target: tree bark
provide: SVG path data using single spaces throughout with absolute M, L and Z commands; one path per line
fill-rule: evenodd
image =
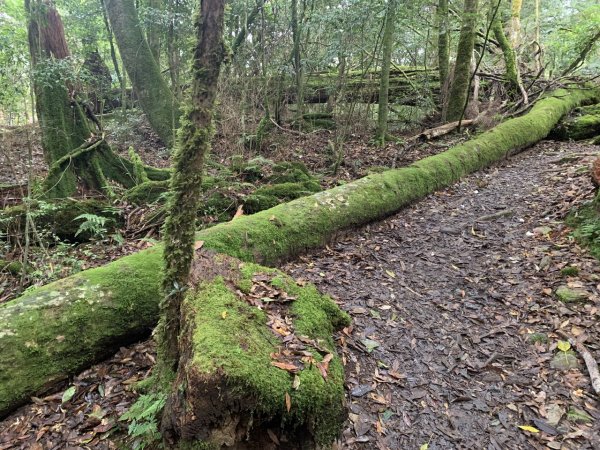
M 88 270 L 39 288 L 29 290 L 20 297 L 0 306 L 0 418 L 31 397 L 115 351 L 127 340 L 148 332 L 157 322 L 160 293 L 162 244 L 120 259 L 103 267 Z M 244 261 L 254 261 L 270 265 L 289 259 L 309 249 L 320 247 L 341 231 L 378 220 L 423 197 L 540 140 L 547 136 L 559 120 L 571 109 L 586 101 L 599 101 L 600 93 L 589 90 L 561 91 L 536 103 L 528 114 L 505 122 L 474 139 L 440 154 L 426 158 L 408 167 L 375 174 L 333 189 L 277 206 L 268 210 L 207 229 L 196 234 L 196 239 L 204 242 L 203 247 L 236 257 Z
M 511 45 L 514 50 L 520 45 L 520 38 L 521 26 L 520 19 L 522 4 L 522 0 L 512 0 L 511 5 L 511 16 L 510 39 Z
M 450 46 L 449 21 L 448 0 L 438 0 L 438 6 L 436 12 L 438 31 L 438 62 L 440 82 L 440 89 L 443 91 L 445 85 L 449 74 L 449 50 Z
M 174 171 L 171 180 L 172 195 L 168 207 L 168 215 L 165 225 L 165 275 L 163 283 L 164 299 L 161 305 L 161 320 L 158 339 L 160 364 L 167 370 L 176 371 L 179 358 L 178 346 L 180 307 L 194 251 L 194 237 L 196 226 L 196 214 L 200 197 L 204 158 L 209 151 L 213 132 L 212 115 L 220 69 L 226 53 L 223 37 L 224 0 L 201 0 L 200 9 L 195 22 L 197 42 L 194 52 L 192 93 L 178 137 L 174 162 Z
M 458 46 L 454 74 L 450 90 L 447 110 L 445 120 L 450 122 L 459 120 L 467 102 L 469 94 L 468 91 L 469 81 L 471 74 L 471 64 L 475 41 L 478 10 L 478 0 L 465 0 L 462 20 L 462 24 Z
M 394 33 L 397 3 L 397 0 L 388 0 L 383 39 L 382 44 L 382 63 L 380 79 L 378 113 L 378 121 L 376 133 L 376 140 L 381 147 L 385 144 L 388 129 L 387 124 L 388 118 L 389 96 L 389 90 L 391 58 L 394 41 Z
M 178 106 L 170 89 L 160 73 L 160 69 L 153 56 L 143 34 L 138 16 L 133 0 L 104 0 L 112 29 L 117 42 L 124 65 L 136 95 L 152 127 L 167 146 L 173 145 L 173 130 L 178 126 L 179 116 Z
M 304 99 L 303 84 L 303 70 L 301 56 L 301 27 L 298 15 L 298 0 L 291 0 L 291 25 L 293 41 L 292 55 L 292 59 L 295 81 L 296 97 L 296 121 L 300 125 L 303 114 L 304 107 L 303 106 Z
M 496 8 L 497 10 L 498 0 L 490 0 L 489 5 L 489 18 L 492 20 L 491 27 L 493 33 L 503 54 L 505 65 L 505 73 L 510 89 L 513 94 L 517 94 L 520 90 L 520 78 L 515 51 L 510 42 L 507 38 L 504 32 L 502 23 L 500 19 L 500 14 L 496 13 L 494 18 L 493 16 Z
M 148 45 L 156 63 L 160 67 L 160 55 L 162 31 L 161 27 L 156 20 L 163 13 L 164 5 L 162 0 L 148 0 L 147 5 L 151 13 L 151 18 L 150 22 L 146 27 L 146 33 Z

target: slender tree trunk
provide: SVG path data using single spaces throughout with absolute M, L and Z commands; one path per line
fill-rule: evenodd
M 124 90 L 123 82 L 124 83 L 120 70 L 115 49 L 113 39 L 113 34 L 108 20 L 106 8 L 104 0 L 100 0 L 103 17 L 109 43 L 110 49 L 111 58 L 119 84 L 122 90 Z
M 378 123 L 376 133 L 376 140 L 380 146 L 385 144 L 387 132 L 388 111 L 389 103 L 389 80 L 391 61 L 394 39 L 394 33 L 396 14 L 397 0 L 388 0 L 382 46 L 382 63 L 379 93 L 378 116 Z
M 136 95 L 153 128 L 166 145 L 171 145 L 173 141 L 173 130 L 177 126 L 179 115 L 178 106 L 167 84 L 161 74 L 158 66 L 142 33 L 139 19 L 133 0 L 104 0 L 109 18 L 120 52 L 125 67 Z
M 300 125 L 303 114 L 304 107 L 303 106 L 303 71 L 301 57 L 301 29 L 298 16 L 298 0 L 291 0 L 291 26 L 293 38 L 292 62 L 294 71 L 296 90 L 296 120 Z
M 450 36 L 448 31 L 449 25 L 448 0 L 439 0 L 436 12 L 438 29 L 438 61 L 440 81 L 440 87 L 443 91 L 445 85 L 449 74 L 449 40 Z
M 543 63 L 543 50 L 541 42 L 540 31 L 540 0 L 535 0 L 535 41 L 537 47 L 535 55 L 535 65 L 536 73 L 539 73 L 541 71 Z
M 520 19 L 522 4 L 522 0 L 512 0 L 511 7 L 511 18 L 510 37 L 510 41 L 513 49 L 516 49 L 520 44 L 520 36 L 521 26 Z
M 447 112 L 445 120 L 450 122 L 459 120 L 461 116 L 468 98 L 468 89 L 471 72 L 471 61 L 474 48 L 476 30 L 478 7 L 478 0 L 465 0 L 461 31 L 458 46 L 454 74 L 449 96 Z
M 164 299 L 161 305 L 161 322 L 159 326 L 159 348 L 162 367 L 166 370 L 176 370 L 179 357 L 178 343 L 179 327 L 179 308 L 188 279 L 190 267 L 194 252 L 194 236 L 196 229 L 196 218 L 200 196 L 204 159 L 210 148 L 210 144 L 213 133 L 212 115 L 220 68 L 226 52 L 222 36 L 224 7 L 225 0 L 202 0 L 195 24 L 197 36 L 197 44 L 194 52 L 192 93 L 178 133 L 171 188 L 173 194 L 168 206 L 169 214 L 165 224 L 165 249 L 164 253 L 165 267 L 165 275 L 163 283 Z
M 249 29 L 255 21 L 259 14 L 262 10 L 264 6 L 266 0 L 257 0 L 255 6 L 247 17 L 239 32 L 237 34 L 231 49 L 232 56 L 236 55 L 239 49 L 245 41 L 248 34 Z
M 168 62 L 171 81 L 171 89 L 176 100 L 179 101 L 181 96 L 181 89 L 179 80 L 180 60 L 180 51 L 177 32 L 176 29 L 176 15 L 179 10 L 179 0 L 169 2 L 170 14 L 171 18 L 170 18 L 167 36 L 167 44 Z
M 506 78 L 513 93 L 519 92 L 520 78 L 516 58 L 516 54 L 511 44 L 507 38 L 504 32 L 502 23 L 500 19 L 500 15 L 497 11 L 499 4 L 499 0 L 489 0 L 489 20 L 492 20 L 491 27 L 492 31 L 497 42 L 503 53 L 505 68 Z

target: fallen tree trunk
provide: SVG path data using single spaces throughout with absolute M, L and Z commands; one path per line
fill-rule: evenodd
M 149 332 L 158 319 L 158 302 L 160 298 L 161 246 L 157 246 L 99 268 L 88 270 L 40 288 L 30 290 L 17 299 L 0 306 L 0 418 L 34 395 L 112 353 L 121 346 Z M 408 167 L 371 175 L 339 187 L 286 203 L 250 216 L 242 216 L 231 222 L 215 226 L 198 233 L 197 238 L 204 241 L 204 247 L 247 261 L 254 261 L 269 265 L 288 259 L 308 249 L 321 246 L 340 231 L 382 218 L 419 199 L 546 137 L 559 120 L 573 108 L 586 101 L 599 98 L 596 90 L 561 90 L 535 104 L 528 114 L 507 121 L 473 139 L 440 154 L 426 158 Z

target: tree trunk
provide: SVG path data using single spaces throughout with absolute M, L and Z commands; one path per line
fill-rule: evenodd
M 179 359 L 178 345 L 180 310 L 184 289 L 188 284 L 189 271 L 194 251 L 194 238 L 196 227 L 196 213 L 200 196 L 204 159 L 209 150 L 213 133 L 212 116 L 220 69 L 226 53 L 223 35 L 224 0 L 202 0 L 195 24 L 197 37 L 197 43 L 194 53 L 192 91 L 191 98 L 178 137 L 174 162 L 174 170 L 171 182 L 172 195 L 168 207 L 168 216 L 164 227 L 165 245 L 165 276 L 163 282 L 164 299 L 161 305 L 161 321 L 158 328 L 159 362 L 163 370 L 176 372 Z
M 171 91 L 162 76 L 159 68 L 142 33 L 140 22 L 133 0 L 104 0 L 113 32 L 117 42 L 124 65 L 136 95 L 152 127 L 167 146 L 173 145 L 173 130 L 178 126 L 179 114 L 178 107 Z
M 127 169 L 131 162 L 123 160 L 114 153 L 103 138 L 97 136 L 92 130 L 89 119 L 93 121 L 98 128 L 97 133 L 100 134 L 99 123 L 93 115 L 92 111 L 78 100 L 78 94 L 67 72 L 66 65 L 60 63 L 70 56 L 64 33 L 62 21 L 57 11 L 52 6 L 36 1 L 26 3 L 29 13 L 28 35 L 32 64 L 34 71 L 34 86 L 37 114 L 42 134 L 42 144 L 46 161 L 49 167 L 45 183 L 45 195 L 49 198 L 62 198 L 76 195 L 81 189 L 110 194 L 110 188 L 106 180 L 114 180 L 128 187 L 132 187 L 135 183 Z
M 468 90 L 471 73 L 471 64 L 475 40 L 478 11 L 478 0 L 465 0 L 460 36 L 457 51 L 456 61 L 453 78 L 451 86 L 445 120 L 450 122 L 459 120 L 461 117 L 467 103 L 469 96 Z
M 376 133 L 376 140 L 381 147 L 385 144 L 387 133 L 388 110 L 389 104 L 389 83 L 392 49 L 393 51 L 395 20 L 397 4 L 395 0 L 388 0 L 387 10 L 385 18 L 385 25 L 382 46 L 382 65 L 380 79 L 379 95 L 378 114 L 378 121 Z
M 147 0 L 147 6 L 150 12 L 150 22 L 146 28 L 146 33 L 148 45 L 156 63 L 160 69 L 160 54 L 161 46 L 162 28 L 157 22 L 158 18 L 163 15 L 164 4 L 162 0 Z
M 522 4 L 522 0 L 512 0 L 511 5 L 511 17 L 510 38 L 511 46 L 514 50 L 520 45 L 520 38 L 521 26 L 520 19 Z
M 158 319 L 162 246 L 158 246 L 120 259 L 103 267 L 88 270 L 39 288 L 29 290 L 20 297 L 0 306 L 0 418 L 36 394 L 117 350 L 127 340 L 149 331 Z M 369 176 L 312 196 L 304 197 L 253 215 L 240 217 L 230 222 L 211 227 L 196 234 L 196 239 L 204 242 L 203 247 L 236 257 L 244 261 L 255 261 L 270 265 L 289 259 L 304 251 L 322 246 L 342 230 L 353 228 L 380 219 L 421 198 L 499 160 L 544 138 L 564 115 L 583 102 L 600 99 L 600 93 L 587 90 L 561 91 L 536 103 L 528 114 L 505 122 L 469 141 L 407 167 Z
M 298 16 L 298 0 L 291 0 L 291 25 L 293 41 L 292 58 L 295 79 L 296 99 L 296 120 L 298 124 L 301 124 L 304 109 L 303 104 L 304 100 L 303 85 L 303 71 L 301 57 L 301 28 Z
M 520 77 L 517 64 L 515 51 L 510 42 L 507 38 L 504 32 L 502 23 L 500 19 L 500 15 L 497 10 L 499 5 L 498 0 L 490 0 L 489 8 L 489 18 L 492 20 L 491 27 L 493 33 L 503 54 L 505 65 L 506 78 L 508 82 L 511 93 L 516 95 L 520 90 Z
M 438 60 L 440 83 L 440 88 L 442 92 L 446 84 L 449 73 L 449 54 L 450 44 L 448 2 L 448 0 L 438 0 L 438 6 L 436 12 L 438 31 Z M 442 97 L 442 103 L 445 101 Z

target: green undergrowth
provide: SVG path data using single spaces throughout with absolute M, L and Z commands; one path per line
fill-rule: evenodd
M 196 292 L 187 296 L 183 308 L 196 324 L 193 333 L 193 371 L 199 379 L 225 379 L 231 395 L 243 400 L 258 427 L 262 423 L 275 421 L 288 430 L 304 429 L 311 430 L 319 444 L 329 444 L 338 436 L 343 418 L 343 367 L 340 359 L 335 352 L 335 347 L 332 337 L 334 331 L 350 324 L 350 319 L 329 297 L 321 295 L 313 285 L 299 286 L 288 276 L 278 271 L 253 264 L 243 264 L 239 279 L 235 282 L 238 289 L 246 292 L 255 274 L 268 274 L 273 278 L 269 284 L 295 298 L 287 313 L 293 320 L 293 325 L 296 335 L 309 337 L 318 341 L 319 345 L 334 355 L 326 380 L 314 365 L 307 365 L 297 374 L 299 385 L 294 389 L 294 376 L 286 371 L 273 366 L 271 355 L 280 351 L 284 344 L 267 325 L 268 319 L 266 312 L 240 298 L 222 277 L 203 283 Z M 311 352 L 316 361 L 321 361 L 324 355 L 310 346 L 306 349 Z M 286 408 L 286 393 L 292 398 L 290 412 Z
M 566 218 L 566 224 L 573 228 L 573 237 L 588 248 L 590 252 L 595 258 L 600 259 L 600 195 L 595 200 L 574 211 Z
M 242 158 L 233 157 L 230 167 L 213 165 L 210 175 L 205 176 L 202 183 L 202 196 L 198 213 L 199 217 L 210 217 L 218 222 L 229 221 L 241 205 L 245 214 L 250 214 L 271 208 L 282 203 L 318 192 L 322 189 L 316 177 L 311 174 L 303 163 L 295 162 L 283 162 L 279 163 L 260 157 L 246 161 Z M 165 203 L 168 196 L 169 181 L 146 181 L 129 190 L 124 198 L 132 204 Z

